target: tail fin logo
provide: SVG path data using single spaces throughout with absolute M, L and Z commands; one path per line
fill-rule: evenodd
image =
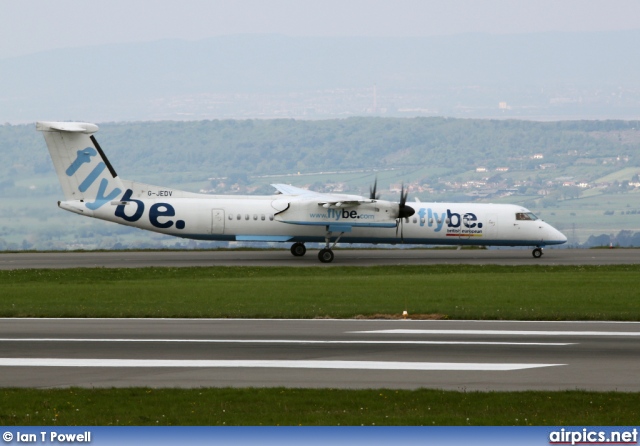
M 120 195 L 122 191 L 117 187 L 107 194 L 107 189 L 109 182 L 106 178 L 102 178 L 99 185 L 95 200 L 91 202 L 86 203 L 87 209 L 96 210 L 108 202 L 114 199 Z M 97 156 L 98 152 L 91 147 L 76 151 L 76 158 L 66 170 L 65 172 L 67 176 L 71 177 L 75 175 L 82 165 L 91 163 L 93 157 Z M 105 162 L 100 161 L 80 184 L 78 188 L 81 192 L 85 192 L 91 187 L 106 168 Z
M 73 176 L 83 164 L 91 162 L 91 158 L 99 153 L 92 147 L 88 147 L 83 150 L 78 150 L 77 152 L 75 161 L 67 168 L 66 173 L 69 177 Z

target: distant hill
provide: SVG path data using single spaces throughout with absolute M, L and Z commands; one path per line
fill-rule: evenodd
M 538 164 L 552 163 L 559 169 L 574 165 L 578 158 L 598 160 L 609 157 L 627 157 L 626 166 L 640 166 L 640 121 L 573 121 L 546 123 L 542 122 L 437 118 L 351 118 L 339 120 L 306 121 L 296 120 L 225 120 L 221 121 L 102 123 L 96 136 L 122 176 L 155 172 L 199 172 L 212 176 L 224 176 L 234 172 L 256 175 L 360 169 L 379 169 L 392 166 L 426 166 L 447 168 L 460 173 L 480 166 L 491 168 L 506 166 L 534 169 Z M 23 166 L 33 173 L 51 168 L 43 138 L 32 125 L 0 126 L 0 171 L 7 177 L 15 166 Z M 612 166 L 605 166 L 593 174 L 597 178 L 606 175 Z M 531 158 L 535 154 L 543 155 L 543 162 Z
M 587 33 L 552 33 L 513 35 L 466 34 L 457 36 L 416 38 L 290 37 L 275 35 L 243 35 L 219 37 L 193 42 L 172 40 L 57 50 L 0 60 L 0 84 L 2 88 L 0 121 L 23 122 L 41 119 L 61 119 L 107 121 L 236 117 L 305 116 L 324 118 L 332 116 L 372 113 L 393 115 L 432 114 L 475 117 L 501 113 L 507 116 L 640 116 L 640 98 L 636 90 L 640 59 L 636 56 L 640 33 L 633 31 Z M 374 100 L 373 85 L 377 88 L 377 105 Z

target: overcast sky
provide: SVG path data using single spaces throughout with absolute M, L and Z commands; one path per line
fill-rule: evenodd
M 193 40 L 222 35 L 246 33 L 276 33 L 291 36 L 425 36 L 480 32 L 505 34 L 553 31 L 594 31 L 640 29 L 640 1 L 636 0 L 178 0 L 1 0 L 0 5 L 0 59 L 56 48 L 87 46 L 99 44 L 150 41 L 175 38 Z

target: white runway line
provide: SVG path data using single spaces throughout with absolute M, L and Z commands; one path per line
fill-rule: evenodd
M 360 345 L 364 344 L 381 345 L 389 344 L 396 345 L 498 345 L 521 346 L 559 346 L 576 345 L 573 343 L 551 343 L 529 342 L 455 341 L 423 341 L 403 340 L 393 341 L 381 340 L 377 341 L 367 340 L 281 340 L 277 339 L 273 340 L 217 339 L 159 339 L 143 338 L 139 339 L 105 338 L 0 338 L 0 342 L 102 342 L 125 343 L 206 343 L 232 344 L 234 343 L 249 344 L 347 344 Z
M 510 371 L 536 368 L 560 366 L 566 364 L 478 363 L 401 362 L 369 361 L 344 361 L 292 360 L 148 360 L 126 359 L 78 359 L 56 358 L 0 358 L 0 367 L 44 367 L 143 368 L 279 368 L 304 369 L 343 369 L 366 370 L 394 370 L 417 371 Z
M 347 333 L 362 334 L 441 334 L 484 335 L 510 335 L 533 336 L 616 336 L 625 337 L 623 336 L 635 337 L 640 336 L 640 332 L 619 332 L 597 331 L 522 331 L 500 330 L 432 330 L 410 329 L 390 329 L 386 330 L 351 331 Z

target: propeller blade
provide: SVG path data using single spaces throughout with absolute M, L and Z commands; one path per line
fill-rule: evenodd
M 400 200 L 398 208 L 398 214 L 396 228 L 396 238 L 398 234 L 398 228 L 400 231 L 401 242 L 404 243 L 404 236 L 403 232 L 404 226 L 404 219 L 408 219 L 410 217 L 415 213 L 414 209 L 406 204 L 408 196 L 408 187 L 406 192 L 402 183 Z
M 408 197 L 408 188 L 405 193 L 404 184 L 402 184 L 400 201 L 398 211 L 398 218 L 407 218 L 413 215 L 415 211 L 412 207 L 405 205 Z
M 376 177 L 372 188 L 370 185 L 370 199 L 375 200 L 379 199 L 379 195 L 377 195 L 377 177 Z
M 396 237 L 398 237 L 398 231 L 400 231 L 401 243 L 404 243 L 403 232 L 403 220 L 402 218 L 398 218 L 397 220 L 396 218 Z

